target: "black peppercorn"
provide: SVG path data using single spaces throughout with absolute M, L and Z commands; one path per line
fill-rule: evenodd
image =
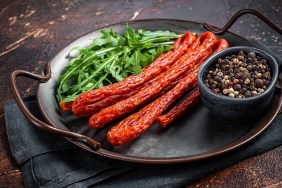
M 218 76 L 215 76 L 214 79 L 215 81 L 220 82 L 221 82 L 222 78 Z
M 249 63 L 253 63 L 253 59 L 249 57 L 247 59 L 248 64 Z
M 240 84 L 237 84 L 233 87 L 235 91 L 240 91 L 242 87 L 241 86 Z
M 243 57 L 245 56 L 239 55 L 237 57 L 239 61 L 244 61 L 245 58 Z
M 256 87 L 261 88 L 263 87 L 264 83 L 262 79 L 256 79 L 255 81 Z
M 246 99 L 247 97 L 251 97 L 252 96 L 250 91 L 248 89 L 245 94 Z
M 249 57 L 252 58 L 256 58 L 256 54 L 253 52 L 249 52 L 247 56 L 249 59 Z

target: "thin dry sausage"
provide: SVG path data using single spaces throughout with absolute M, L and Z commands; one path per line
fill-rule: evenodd
M 188 32 L 176 41 L 176 47 L 172 50 L 167 52 L 150 64 L 148 68 L 147 68 L 138 75 L 133 75 L 128 77 L 121 81 L 114 84 L 86 92 L 82 94 L 73 102 L 72 107 L 72 112 L 77 116 L 86 116 L 91 114 L 85 113 L 85 107 L 90 104 L 94 103 L 112 95 L 126 93 L 134 89 L 148 81 L 167 69 L 172 64 L 178 59 L 186 52 L 188 47 L 192 44 L 196 37 L 190 32 Z
M 160 116 L 156 119 L 159 124 L 161 127 L 165 127 L 167 126 L 176 120 L 182 117 L 190 108 L 194 106 L 200 98 L 199 92 L 198 89 L 196 89 L 191 96 L 190 96 L 181 103 L 173 108 L 168 112 L 165 114 Z M 212 55 L 220 51 L 229 47 L 229 46 L 228 42 L 224 39 L 219 39 L 215 44 L 213 47 L 213 53 Z
M 125 144 L 129 142 L 138 136 L 149 128 L 158 116 L 172 104 L 176 100 L 181 97 L 182 94 L 186 92 L 190 88 L 196 85 L 197 79 L 197 75 L 198 67 L 197 67 L 185 77 L 172 89 L 146 106 L 142 108 L 142 109 L 126 119 L 115 126 L 111 128 L 107 134 L 107 140 L 113 145 L 120 145 Z
M 200 46 L 196 48 L 190 53 L 185 54 L 166 71 L 160 74 L 159 79 L 155 82 L 154 82 L 148 87 L 134 95 L 107 108 L 104 109 L 90 117 L 89 124 L 91 128 L 102 128 L 105 124 L 117 119 L 131 112 L 141 105 L 149 101 L 160 92 L 173 81 L 180 77 L 184 73 L 188 71 L 201 59 L 211 50 L 216 41 L 215 35 L 210 32 L 206 32 L 201 35 L 197 38 L 202 42 Z
M 173 108 L 167 113 L 158 117 L 156 120 L 161 127 L 166 127 L 172 123 L 173 122 L 180 118 L 190 109 L 199 101 L 200 97 L 200 95 L 198 87 L 193 91 L 194 92 L 181 103 Z
M 107 135 L 108 141 L 113 145 L 120 145 L 125 144 L 129 142 L 133 139 L 137 137 L 149 128 L 158 117 L 176 100 L 184 93 L 190 88 L 197 84 L 197 74 L 199 67 L 210 55 L 228 47 L 228 43 L 224 40 L 220 40 L 215 43 L 212 48 L 200 61 L 194 69 L 189 74 L 179 81 L 179 83 L 172 89 L 137 112 L 128 117 L 115 126 L 110 129 Z M 196 88 L 194 92 L 182 103 L 175 108 L 172 109 L 169 114 L 158 121 L 164 120 L 164 122 L 168 124 L 162 124 L 164 127 L 171 123 L 169 120 L 174 120 L 180 117 L 199 100 L 200 96 L 198 88 Z

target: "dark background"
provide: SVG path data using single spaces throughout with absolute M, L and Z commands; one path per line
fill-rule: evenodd
M 36 73 L 41 73 L 45 63 L 49 62 L 53 57 L 69 43 L 75 39 L 89 32 L 110 24 L 131 20 L 155 18 L 167 18 L 187 20 L 199 22 L 206 22 L 219 27 L 223 26 L 230 18 L 234 13 L 243 8 L 253 8 L 259 11 L 282 28 L 282 0 L 276 0 L 269 1 L 259 0 L 238 0 L 240 1 L 222 0 L 177 0 L 173 1 L 165 0 L 144 0 L 146 1 L 120 0 L 113 1 L 107 0 L 101 0 L 97 1 L 85 0 L 80 1 L 76 0 L 42 0 L 38 1 L 34 0 L 0 0 L 0 7 L 0 125 L 0 164 L 1 168 L 0 173 L 0 185 L 6 185 L 5 187 L 22 187 L 21 171 L 14 161 L 10 153 L 9 147 L 5 130 L 4 112 L 3 108 L 5 101 L 13 98 L 9 87 L 9 76 L 14 70 L 22 69 Z M 240 186 L 245 187 L 282 187 L 282 145 L 280 147 L 256 157 L 245 160 L 237 164 L 207 177 L 189 186 L 194 187 L 236 187 Z M 249 39 L 253 38 L 263 43 L 279 55 L 282 56 L 282 44 L 281 35 L 277 33 L 253 15 L 244 15 L 231 27 L 231 31 L 245 38 Z M 19 86 L 22 96 L 28 96 L 36 93 L 36 82 L 24 79 L 19 81 Z

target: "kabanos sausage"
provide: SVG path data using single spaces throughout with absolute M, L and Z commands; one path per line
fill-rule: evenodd
M 183 83 L 178 85 L 178 87 L 173 87 L 172 92 L 170 91 L 165 94 L 141 109 L 137 112 L 129 116 L 123 120 L 115 126 L 111 128 L 107 135 L 108 141 L 113 145 L 119 145 L 124 144 L 130 141 L 149 128 L 150 123 L 153 123 L 154 119 L 156 119 L 167 107 L 171 105 L 172 102 L 181 96 L 183 90 L 183 86 L 185 86 L 187 90 L 192 87 L 196 84 L 196 73 L 199 67 L 204 60 L 209 57 L 212 52 L 211 50 L 196 66 L 194 71 L 186 73 L 184 77 L 180 79 L 180 82 L 186 81 L 186 87 Z M 148 122 L 142 121 L 143 124 L 138 123 L 143 118 Z M 195 78 L 191 81 L 191 75 L 193 78 L 193 73 Z M 175 96 L 172 95 L 179 95 Z M 147 121 L 150 120 L 150 122 Z
M 108 107 L 131 96 L 144 89 L 150 85 L 158 79 L 158 77 L 156 77 L 145 83 L 137 88 L 126 93 L 113 95 L 110 96 L 95 103 L 90 104 L 85 107 L 84 110 L 84 114 L 85 116 L 92 115 L 102 110 L 103 109 Z M 172 88 L 178 83 L 180 79 L 186 75 L 187 74 L 183 74 L 180 78 L 177 79 L 170 84 L 160 93 L 158 94 L 160 95 L 166 92 Z
M 126 93 L 130 91 L 143 84 L 149 80 L 155 77 L 159 74 L 165 70 L 186 52 L 187 48 L 192 44 L 196 37 L 190 32 L 188 32 L 176 41 L 176 47 L 172 50 L 167 52 L 150 64 L 148 68 L 147 68 L 138 75 L 134 75 L 114 84 L 86 92 L 82 94 L 73 102 L 72 107 L 72 112 L 77 116 L 86 116 L 90 114 L 84 114 L 84 108 L 88 105 L 94 103 L 112 95 Z
M 196 48 L 190 53 L 185 54 L 179 59 L 165 72 L 161 73 L 160 78 L 155 82 L 154 82 L 148 87 L 143 90 L 132 96 L 109 107 L 102 110 L 98 113 L 91 116 L 89 120 L 89 124 L 91 128 L 102 128 L 105 124 L 117 119 L 121 117 L 126 114 L 131 112 L 141 105 L 149 101 L 160 92 L 168 85 L 173 81 L 189 70 L 203 57 L 204 57 L 207 52 L 211 50 L 212 47 L 216 41 L 215 35 L 210 32 L 206 32 L 199 36 L 198 39 L 202 41 L 200 46 Z
M 194 92 L 181 103 L 173 108 L 167 113 L 158 117 L 156 120 L 161 127 L 166 127 L 176 120 L 180 118 L 199 101 L 200 97 L 200 95 L 198 87 L 193 91 Z
M 199 92 L 198 89 L 196 89 L 191 96 L 190 96 L 181 103 L 176 106 L 170 110 L 170 111 L 165 114 L 160 116 L 156 119 L 159 124 L 161 127 L 165 127 L 167 126 L 176 120 L 182 117 L 185 113 L 186 112 L 195 105 L 200 98 Z M 219 39 L 215 44 L 213 47 L 213 54 L 214 54 L 220 51 L 229 47 L 229 46 L 228 42 L 224 39 Z
M 196 84 L 197 79 L 196 78 L 198 67 L 185 77 L 172 89 L 151 103 L 144 107 L 139 111 L 133 115 L 134 118 L 128 122 L 126 119 L 115 126 L 111 128 L 107 134 L 107 140 L 113 145 L 120 145 L 125 144 L 129 142 L 141 134 L 148 129 L 159 115 L 184 93 L 186 92 L 186 90 L 192 87 Z M 139 119 L 136 122 L 135 119 Z M 133 122 L 129 122 L 133 120 Z
M 149 128 L 158 117 L 176 100 L 181 97 L 181 95 L 196 84 L 197 73 L 200 65 L 212 54 L 217 52 L 221 49 L 224 48 L 228 47 L 228 43 L 224 43 L 227 41 L 220 41 L 216 42 L 212 49 L 203 57 L 194 69 L 186 76 L 182 79 L 179 82 L 175 87 L 137 112 L 128 117 L 115 126 L 110 129 L 107 135 L 108 141 L 113 145 L 120 145 L 125 144 L 129 142 L 133 139 L 137 137 Z M 190 108 L 195 104 L 196 104 L 200 97 L 198 88 L 196 88 L 192 95 L 191 95 L 180 105 L 176 109 L 177 114 L 173 114 L 176 119 L 179 116 L 183 115 L 184 111 L 182 110 L 188 110 Z M 170 120 L 170 115 L 169 118 L 164 120 Z M 183 106 L 187 108 L 184 109 Z

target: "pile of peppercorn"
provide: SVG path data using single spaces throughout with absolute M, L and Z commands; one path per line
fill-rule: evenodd
M 247 54 L 242 51 L 241 50 L 238 54 L 234 54 L 230 56 L 227 56 L 223 59 L 219 58 L 217 64 L 209 70 L 205 80 L 204 81 L 205 85 L 210 88 L 216 93 L 235 98 L 246 98 L 258 95 L 262 93 L 267 88 L 271 81 L 271 69 L 269 65 L 266 60 L 257 55 L 253 52 L 250 52 Z

